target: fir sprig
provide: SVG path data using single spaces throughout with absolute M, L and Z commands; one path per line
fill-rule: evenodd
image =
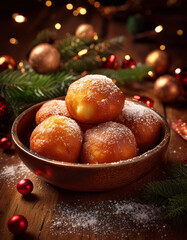
M 176 222 L 179 222 L 185 219 L 187 219 L 186 217 L 187 213 L 187 170 L 184 164 L 180 163 L 173 166 L 169 170 L 169 179 L 153 182 L 148 184 L 144 187 L 142 196 L 143 196 L 144 201 L 160 205 L 161 204 L 166 204 L 167 208 L 166 209 L 165 218 Z
M 148 72 L 153 69 L 152 68 L 146 65 L 142 65 L 131 69 L 120 69 L 116 70 L 110 69 L 100 69 L 96 71 L 92 72 L 94 73 L 106 75 L 106 76 L 111 78 L 117 81 L 117 83 L 122 85 L 123 84 L 128 82 L 139 81 L 148 77 Z
M 48 29 L 44 29 L 44 30 L 38 33 L 38 35 L 37 35 L 35 40 L 33 41 L 32 48 L 39 44 L 44 43 L 53 43 L 55 39 L 57 34 L 55 34 L 57 33 Z
M 18 115 L 22 111 L 32 105 L 39 102 L 49 99 L 54 98 L 65 95 L 70 84 L 78 78 L 79 76 L 73 73 L 62 72 L 58 72 L 47 74 L 41 74 L 34 72 L 28 72 L 23 74 L 18 71 L 7 70 L 0 73 L 0 95 L 5 98 L 11 110 L 14 114 L 14 117 Z
M 187 191 L 186 194 L 179 194 L 172 196 L 174 197 L 169 198 L 168 206 L 165 217 L 166 217 L 166 219 L 172 220 L 174 219 L 179 223 L 186 220 L 187 218 Z
M 70 59 L 71 59 L 77 55 L 79 51 L 84 50 L 82 49 L 88 48 L 88 45 L 89 47 L 92 42 L 93 44 L 93 40 L 89 40 L 84 38 L 80 38 L 73 35 L 74 36 L 67 37 L 61 40 L 56 46 L 56 47 L 58 50 L 60 52 L 62 61 L 64 61 L 64 62 Z

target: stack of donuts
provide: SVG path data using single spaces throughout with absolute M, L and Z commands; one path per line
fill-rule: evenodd
M 53 160 L 74 163 L 83 163 L 92 164 L 109 163 L 128 160 L 156 146 L 160 138 L 161 130 L 161 124 L 158 118 L 147 108 L 132 101 L 126 101 L 124 93 L 119 89 L 111 79 L 101 75 L 88 75 L 76 81 L 69 86 L 65 100 L 60 100 L 56 99 L 45 102 L 37 112 L 35 119 L 37 125 L 33 131 L 30 138 L 30 149 L 40 155 Z

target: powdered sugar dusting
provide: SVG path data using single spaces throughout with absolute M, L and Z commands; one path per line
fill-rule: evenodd
M 136 156 L 137 151 L 136 146 L 136 141 L 134 135 L 131 130 L 127 127 L 119 123 L 110 121 L 105 123 L 100 124 L 86 131 L 84 137 L 84 141 L 82 151 L 82 161 L 85 162 L 96 163 L 113 162 L 120 161 L 121 159 L 125 160 Z
M 97 75 L 88 75 L 84 77 L 70 85 L 71 92 L 72 91 L 77 92 L 77 90 L 86 92 L 85 97 L 88 101 L 92 102 L 93 101 L 97 101 L 97 104 L 104 105 L 114 100 L 118 102 L 119 102 L 120 97 L 121 98 L 123 94 L 119 88 L 115 85 L 111 79 L 105 76 L 95 74 Z
M 152 205 L 143 204 L 132 200 L 122 200 L 118 201 L 114 200 L 109 200 L 105 201 L 95 202 L 90 202 L 85 205 L 79 201 L 75 201 L 72 205 L 62 202 L 58 205 L 54 211 L 54 215 L 50 226 L 50 230 L 53 235 L 69 235 L 74 234 L 80 235 L 84 237 L 88 237 L 87 235 L 89 230 L 89 235 L 94 235 L 94 239 L 98 239 L 102 236 L 108 237 L 112 237 L 115 239 L 123 239 L 130 236 L 134 234 L 140 234 L 145 231 L 151 230 L 155 230 L 160 231 L 167 226 L 161 220 L 164 207 L 156 207 Z
M 41 108 L 40 108 L 36 114 L 36 123 L 37 125 L 43 121 L 47 118 L 51 116 L 58 115 L 62 116 L 71 117 L 69 112 L 68 111 L 66 107 L 65 101 L 63 100 L 50 100 L 43 104 Z
M 159 121 L 157 117 L 148 109 L 142 105 L 138 104 L 135 102 L 125 102 L 122 112 L 118 117 L 117 121 L 121 122 L 122 123 L 126 123 L 126 121 L 131 122 L 137 122 L 147 126 L 152 126 L 152 124 Z
M 125 137 L 130 143 L 135 144 L 135 139 L 133 134 L 131 130 L 125 126 L 119 123 L 118 123 L 110 121 L 109 122 L 103 123 L 96 126 L 86 131 L 85 136 L 86 134 L 85 138 L 91 135 L 93 139 L 98 139 L 95 141 L 102 141 L 103 145 L 105 143 L 110 146 L 112 145 L 119 144 Z
M 20 163 L 16 163 L 9 165 L 4 166 L 0 171 L 0 180 L 6 180 L 7 185 L 9 186 L 16 181 L 16 183 L 19 179 L 26 178 L 31 174 L 31 172 L 21 161 Z

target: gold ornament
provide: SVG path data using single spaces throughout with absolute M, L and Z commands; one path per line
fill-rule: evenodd
M 161 76 L 155 81 L 154 88 L 154 92 L 157 97 L 163 102 L 169 103 L 174 101 L 179 97 L 180 93 L 180 91 L 178 83 L 175 77 L 171 76 L 173 75 L 165 75 Z
M 78 26 L 75 33 L 76 36 L 81 38 L 85 38 L 91 40 L 93 39 L 95 35 L 95 31 L 92 25 L 88 24 L 82 24 Z
M 60 54 L 56 48 L 55 48 L 51 45 L 47 43 L 42 43 L 33 48 L 30 54 L 29 58 L 29 62 L 32 68 L 36 71 L 40 73 L 46 73 L 53 72 L 57 71 L 60 65 L 60 58 L 61 60 Z
M 167 72 L 169 67 L 169 58 L 166 52 L 164 51 L 159 50 L 155 50 L 151 52 L 147 55 L 145 62 L 146 65 L 153 67 L 154 71 L 157 75 L 159 75 L 163 74 Z

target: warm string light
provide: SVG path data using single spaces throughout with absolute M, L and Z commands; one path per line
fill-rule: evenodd
M 61 24 L 60 23 L 56 23 L 55 25 L 55 29 L 59 30 L 60 28 L 61 30 Z
M 10 43 L 14 45 L 18 44 L 18 40 L 14 38 L 10 38 L 9 41 Z
M 84 49 L 78 52 L 78 56 L 80 57 L 88 53 L 88 49 Z
M 164 51 L 166 48 L 166 46 L 164 45 L 160 45 L 160 50 Z
M 154 75 L 153 71 L 148 71 L 148 74 L 151 78 L 155 76 Z
M 155 32 L 157 33 L 161 33 L 159 32 L 163 31 L 163 26 L 161 25 L 157 25 L 159 26 L 155 27 Z
M 124 59 L 125 57 L 125 60 L 130 60 L 130 56 L 129 55 L 125 55 Z
M 95 33 L 93 38 L 96 42 L 98 40 L 98 36 L 97 33 Z
M 177 31 L 177 35 L 180 36 L 184 35 L 183 34 L 183 30 L 182 29 L 178 29 Z
M 180 74 L 181 73 L 181 69 L 180 68 L 176 68 L 178 69 L 175 69 L 175 74 Z
M 96 1 L 95 3 L 94 1 L 94 6 L 95 8 L 99 8 L 101 4 L 99 3 L 101 2 Z
M 45 4 L 47 7 L 51 7 L 52 5 L 52 1 L 48 0 L 45 2 Z
M 73 8 L 73 4 L 69 3 L 67 4 L 66 5 L 66 9 L 68 10 L 72 10 Z
M 20 23 L 26 22 L 27 20 L 25 16 L 21 15 L 18 13 L 14 13 L 13 15 L 12 13 L 12 18 L 13 18 L 15 22 Z

